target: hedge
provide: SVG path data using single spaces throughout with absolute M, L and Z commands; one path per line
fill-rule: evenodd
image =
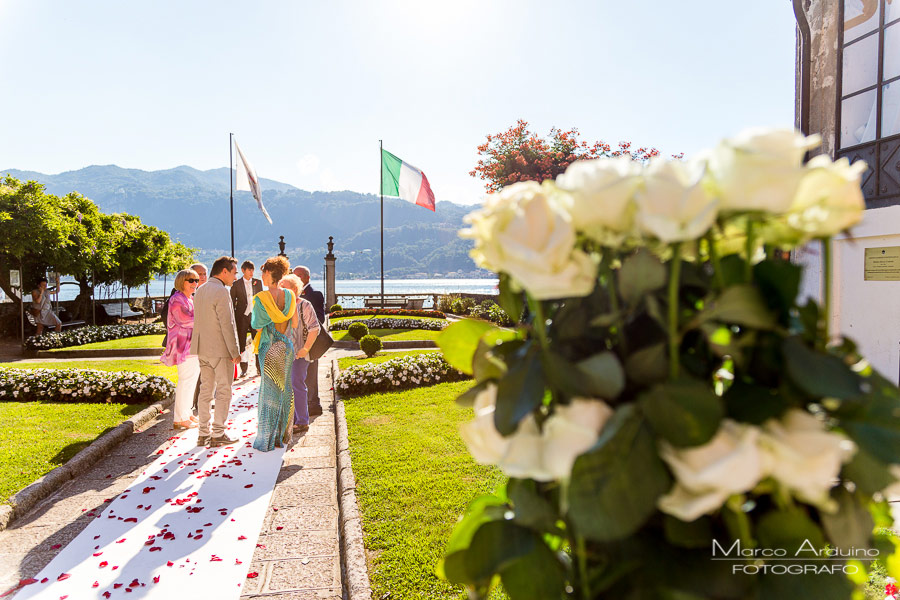
M 349 329 L 353 325 L 359 323 L 366 325 L 369 330 L 376 329 L 418 329 L 434 331 L 440 331 L 448 326 L 448 322 L 440 319 L 414 319 L 392 318 L 368 318 L 370 319 L 350 320 L 334 322 L 329 327 L 330 331 L 335 331 Z
M 163 377 L 133 372 L 112 372 L 89 369 L 11 369 L 0 369 L 0 400 L 11 401 L 34 401 L 70 403 L 83 402 L 149 403 L 164 400 L 174 392 L 175 386 L 171 381 Z
M 92 343 L 145 335 L 160 334 L 166 334 L 166 328 L 162 322 L 146 324 L 130 324 L 95 326 L 88 326 L 64 332 L 52 332 L 39 336 L 32 336 L 26 339 L 24 347 L 28 350 L 47 350 L 75 346 Z
M 376 315 L 399 316 L 405 316 L 428 317 L 439 319 L 445 319 L 446 315 L 441 311 L 421 310 L 393 309 L 348 309 L 330 313 L 331 319 L 355 316 Z
M 351 366 L 341 373 L 335 384 L 335 389 L 345 396 L 350 396 L 399 390 L 467 379 L 469 377 L 452 367 L 443 357 L 440 352 L 409 355 L 394 358 L 378 364 L 363 364 Z

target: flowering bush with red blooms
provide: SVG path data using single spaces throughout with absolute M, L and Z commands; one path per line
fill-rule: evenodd
M 348 309 L 329 313 L 332 319 L 347 317 L 369 315 L 411 316 L 445 319 L 446 315 L 440 311 L 422 310 L 392 309 Z
M 546 140 L 529 131 L 527 122 L 519 119 L 516 125 L 501 133 L 487 136 L 487 141 L 477 148 L 482 157 L 470 175 L 487 181 L 486 190 L 490 192 L 499 191 L 503 186 L 522 181 L 541 181 L 551 179 L 564 172 L 569 165 L 577 160 L 629 155 L 635 160 L 643 162 L 660 154 L 656 148 L 641 147 L 632 151 L 630 142 L 619 142 L 616 150 L 600 140 L 589 146 L 587 142 L 578 140 L 579 134 L 577 128 L 566 131 L 553 127 Z

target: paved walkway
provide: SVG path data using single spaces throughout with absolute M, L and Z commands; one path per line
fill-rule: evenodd
M 338 511 L 336 483 L 334 404 L 329 366 L 331 353 L 320 361 L 319 388 L 324 415 L 313 418 L 309 431 L 295 440 L 285 453 L 269 505 L 266 510 L 256 549 L 246 571 L 257 576 L 244 579 L 239 593 L 241 598 L 265 598 L 269 600 L 335 600 L 343 597 L 338 536 Z M 83 475 L 67 483 L 0 534 L 0 594 L 38 573 L 107 508 L 111 500 L 129 488 L 158 456 L 178 442 L 172 429 L 172 414 L 168 411 L 151 422 Z M 125 596 L 139 598 L 145 594 L 136 593 Z

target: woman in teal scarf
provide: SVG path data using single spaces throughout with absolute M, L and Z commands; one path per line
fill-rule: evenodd
M 254 296 L 251 318 L 251 327 L 258 330 L 254 343 L 254 350 L 259 356 L 259 363 L 262 369 L 258 406 L 258 429 L 253 448 L 266 452 L 290 443 L 293 414 L 293 396 L 291 382 L 291 370 L 294 358 L 293 331 L 300 323 L 296 313 L 296 298 L 292 292 L 278 287 L 280 279 L 289 272 L 290 266 L 285 257 L 275 257 L 267 260 L 261 269 L 263 285 L 269 288 Z

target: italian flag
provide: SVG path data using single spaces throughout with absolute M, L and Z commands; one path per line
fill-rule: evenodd
M 428 181 L 423 172 L 409 164 L 387 151 L 382 149 L 382 194 L 399 198 L 435 211 L 435 198 Z

